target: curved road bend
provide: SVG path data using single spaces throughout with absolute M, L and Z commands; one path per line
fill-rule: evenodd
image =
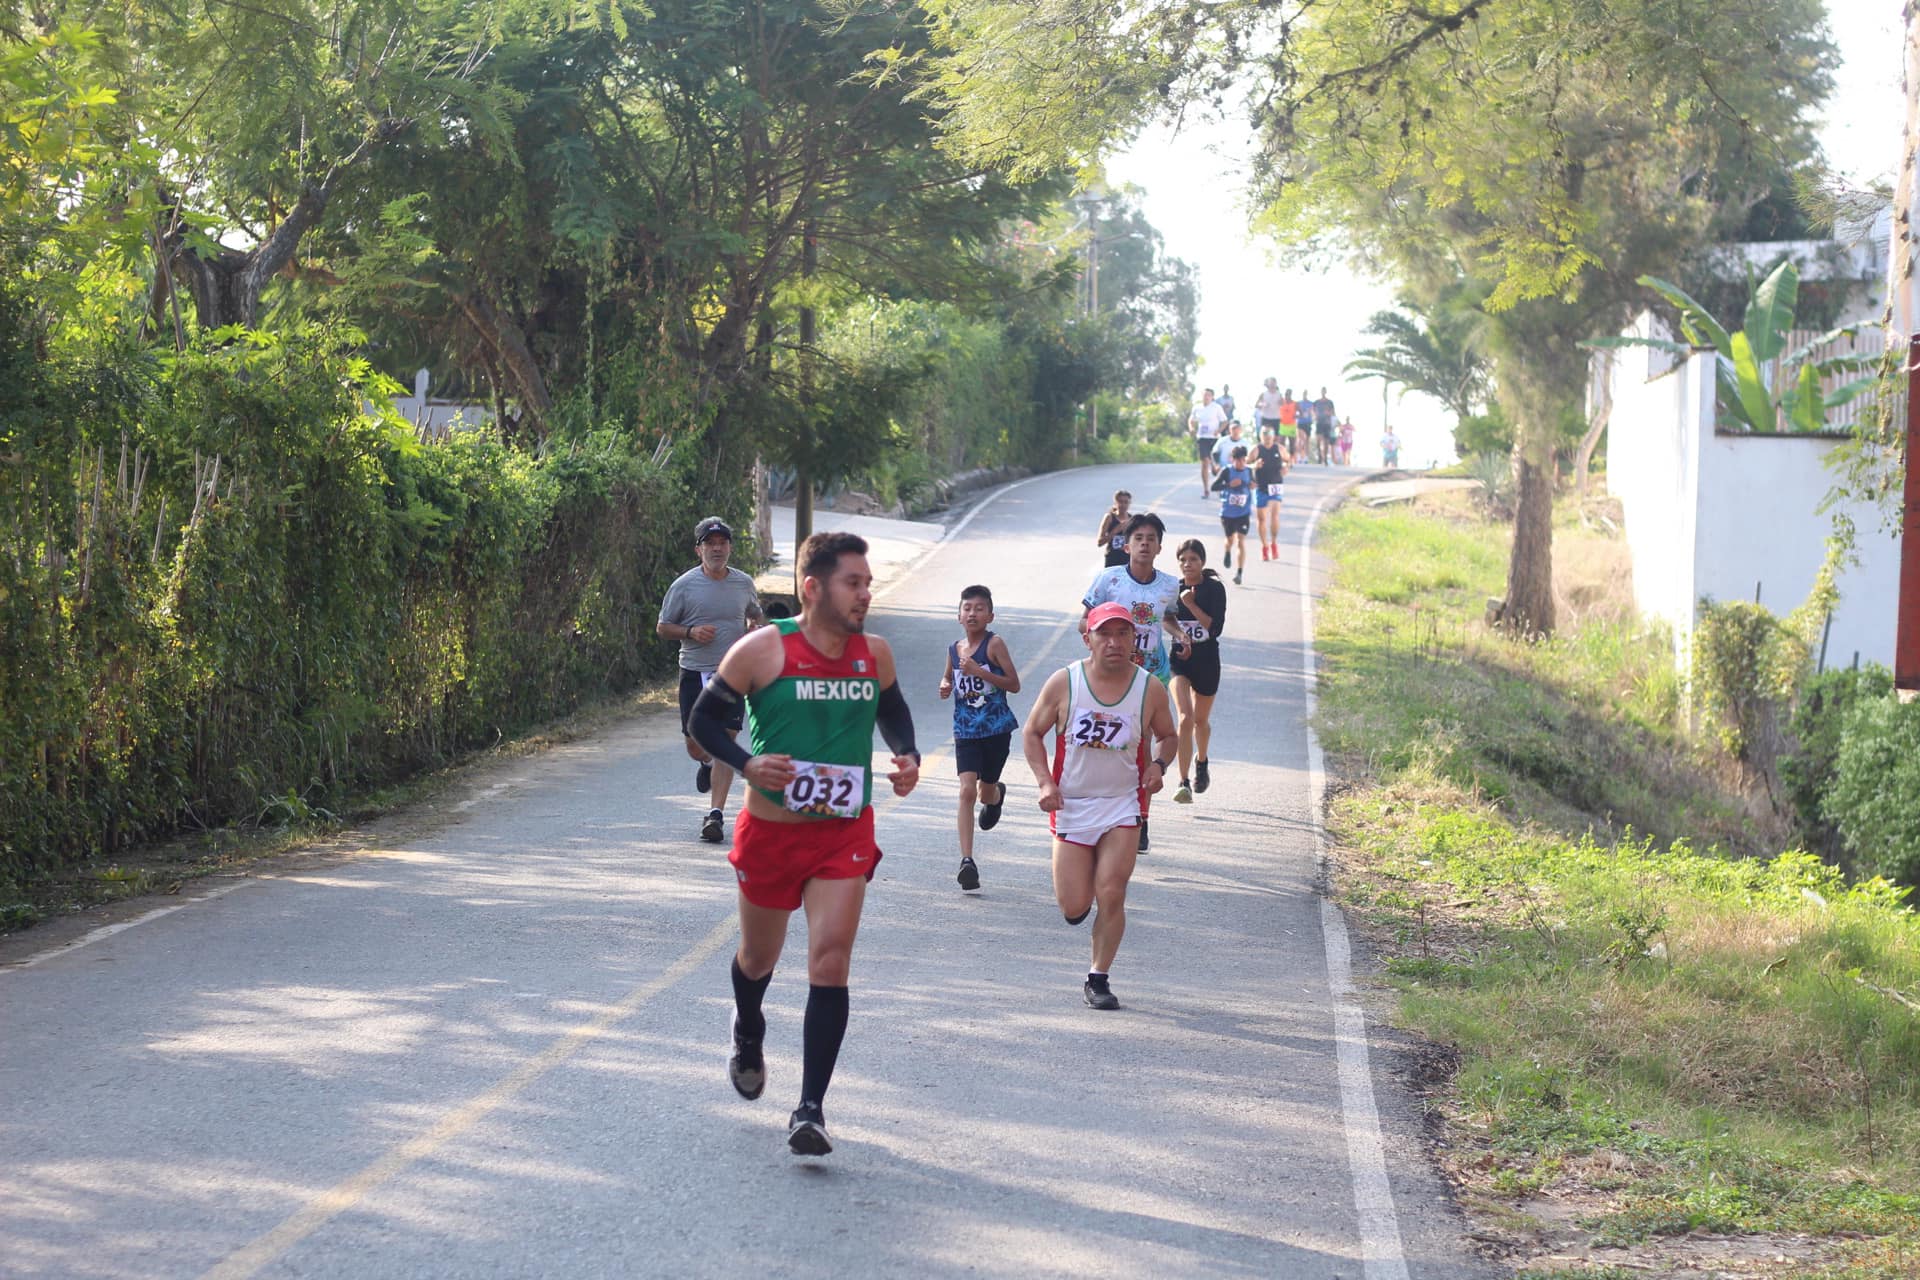
M 1419 1120 L 1378 1040 L 1370 1057 L 1351 994 L 1335 995 L 1344 936 L 1318 900 L 1303 679 L 1301 535 L 1310 510 L 1346 476 L 1303 466 L 1289 488 L 1281 563 L 1255 563 L 1231 594 L 1210 791 L 1189 808 L 1160 796 L 1113 982 L 1124 1010 L 1096 1014 L 1080 998 L 1088 933 L 1064 926 L 1052 902 L 1045 823 L 1017 754 L 1006 820 L 977 840 L 984 892 L 957 891 L 949 708 L 934 694 L 960 588 L 987 582 L 1031 701 L 1046 674 L 1083 651 L 1072 620 L 1098 560 L 1091 536 L 1111 490 L 1122 485 L 1169 520 L 1169 545 L 1196 534 L 1217 550 L 1220 528 L 1190 466 L 1123 466 L 1044 476 L 993 495 L 964 528 L 882 589 L 869 626 L 894 643 L 929 767 L 912 798 L 880 801 L 881 865 L 854 958 L 853 1020 L 826 1111 L 839 1150 L 818 1164 L 785 1153 L 784 1122 L 797 1090 L 804 937 L 798 922 L 768 1000 L 770 1088 L 758 1103 L 737 1099 L 724 1076 L 734 892 L 721 849 L 693 839 L 703 810 L 671 715 L 649 715 L 537 757 L 499 763 L 425 835 L 322 867 L 241 880 L 119 932 L 50 954 L 44 930 L 0 951 L 0 1275 L 75 1277 L 739 1276 L 1466 1277 L 1492 1273 L 1470 1256 L 1419 1151 Z

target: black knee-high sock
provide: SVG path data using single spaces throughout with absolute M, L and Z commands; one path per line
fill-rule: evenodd
M 771 980 L 771 972 L 757 980 L 747 977 L 740 967 L 736 955 L 731 967 L 731 978 L 736 1004 L 740 1032 L 749 1039 L 763 1039 L 765 1032 L 765 1021 L 762 1011 L 762 1002 Z
M 821 1104 L 833 1073 L 848 1021 L 849 1007 L 848 987 L 811 985 L 804 1017 L 803 1044 L 803 1072 L 801 1099 L 803 1103 Z

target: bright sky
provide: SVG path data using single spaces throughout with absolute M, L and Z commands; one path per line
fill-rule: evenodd
M 1351 414 L 1356 425 L 1356 463 L 1377 465 L 1381 423 L 1388 416 L 1403 439 L 1402 462 L 1418 465 L 1452 460 L 1451 424 L 1440 407 L 1418 394 L 1386 403 L 1378 380 L 1343 383 L 1341 370 L 1357 349 L 1374 343 L 1362 330 L 1373 312 L 1392 307 L 1392 288 L 1339 267 L 1320 272 L 1274 266 L 1271 245 L 1249 241 L 1241 199 L 1251 135 L 1244 124 L 1191 124 L 1177 136 L 1158 128 L 1107 163 L 1109 181 L 1143 188 L 1144 212 L 1165 237 L 1167 250 L 1197 267 L 1201 293 L 1199 320 L 1200 385 L 1230 386 L 1244 421 L 1266 375 L 1277 377 L 1281 387 L 1327 386 L 1342 415 Z M 1828 0 L 1829 28 L 1844 60 L 1823 120 L 1822 139 L 1832 167 L 1860 181 L 1893 176 L 1902 128 L 1900 0 Z

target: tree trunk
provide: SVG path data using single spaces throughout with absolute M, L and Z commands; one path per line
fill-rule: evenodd
M 1499 612 L 1499 626 L 1520 638 L 1550 635 L 1555 627 L 1555 608 L 1552 590 L 1552 505 L 1554 481 L 1549 450 L 1546 462 L 1531 460 L 1528 450 L 1515 449 L 1516 513 L 1505 600 Z
M 483 345 L 487 368 L 503 375 L 521 408 L 523 418 L 531 421 L 536 433 L 543 434 L 552 403 L 544 378 L 520 328 L 511 318 L 503 314 L 479 291 L 456 295 L 456 302 L 462 314 Z
M 1587 496 L 1591 461 L 1600 437 L 1609 425 L 1612 406 L 1612 378 L 1614 358 L 1611 352 L 1603 352 L 1600 357 L 1596 371 L 1591 375 L 1589 412 L 1590 418 L 1589 426 L 1580 443 L 1575 460 L 1575 472 L 1579 496 L 1583 502 Z

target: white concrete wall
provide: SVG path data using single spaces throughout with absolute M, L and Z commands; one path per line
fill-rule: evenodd
M 1752 600 L 1759 585 L 1761 603 L 1781 616 L 1804 602 L 1824 557 L 1834 515 L 1820 510 L 1835 479 L 1825 460 L 1842 441 L 1824 437 L 1723 434 L 1715 431 L 1714 355 L 1698 352 L 1668 373 L 1648 378 L 1647 351 L 1613 351 L 1613 409 L 1608 431 L 1608 486 L 1623 505 L 1637 604 L 1643 616 L 1662 618 L 1672 624 L 1679 653 L 1684 654 L 1700 598 Z M 1843 574 L 1827 652 L 1828 666 L 1847 665 L 1857 651 L 1861 660 L 1892 664 L 1898 573 L 1898 541 L 1882 532 L 1883 515 L 1868 504 L 1843 507 L 1858 527 L 1859 563 Z

